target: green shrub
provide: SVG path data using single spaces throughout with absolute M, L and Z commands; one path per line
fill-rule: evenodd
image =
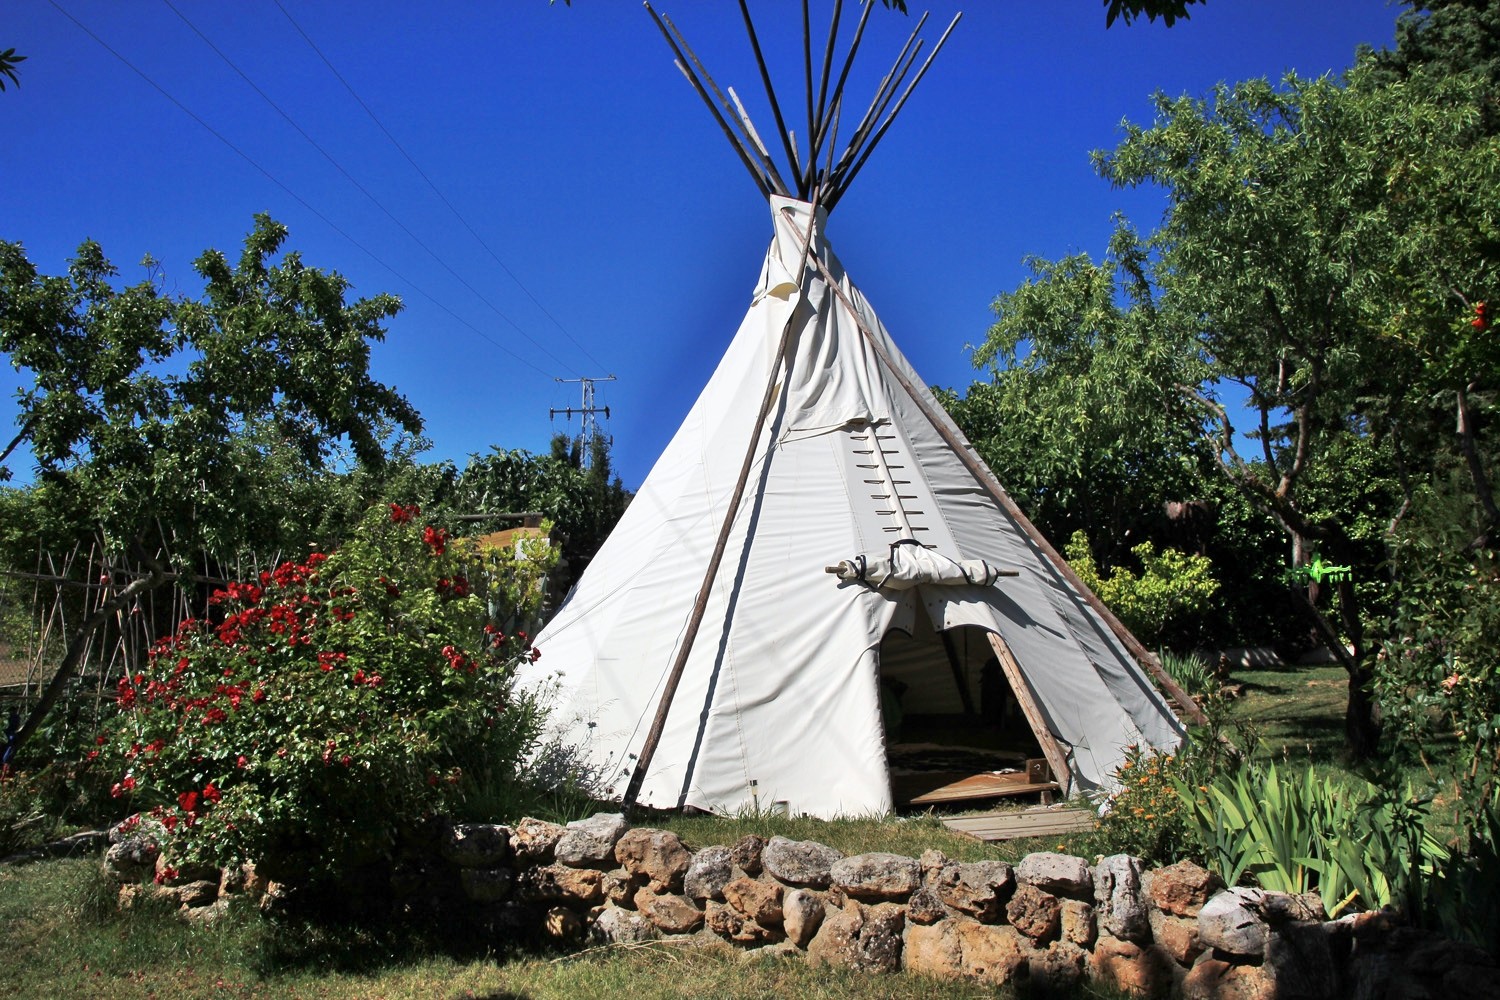
M 1328 778 L 1319 779 L 1310 765 L 1300 774 L 1285 774 L 1274 765 L 1252 765 L 1225 772 L 1203 784 L 1175 783 L 1189 820 L 1210 866 L 1231 886 L 1249 877 L 1264 889 L 1294 893 L 1318 891 L 1330 916 L 1357 902 L 1364 909 L 1392 905 L 1416 911 L 1427 890 L 1427 883 L 1447 852 L 1426 833 L 1426 803 L 1413 795 L 1408 785 L 1404 796 L 1367 782 L 1341 787 Z
M 1222 685 L 1216 670 L 1198 656 L 1177 654 L 1167 650 L 1160 650 L 1157 657 L 1162 666 L 1175 682 L 1196 699 L 1211 698 L 1219 693 Z
M 224 864 L 253 859 L 273 878 L 315 880 L 383 856 L 400 830 L 434 813 L 458 814 L 475 789 L 517 779 L 519 762 L 538 737 L 539 719 L 534 705 L 512 691 L 513 668 L 522 656 L 538 657 L 524 633 L 506 637 L 493 622 L 534 612 L 551 560 L 550 549 L 526 559 L 508 551 L 476 551 L 415 520 L 417 509 L 395 505 L 369 514 L 355 537 L 334 553 L 283 564 L 254 583 L 233 583 L 210 599 L 221 619 L 187 621 L 152 649 L 147 670 L 119 681 L 119 716 L 100 740 L 99 758 L 117 776 L 111 792 L 133 808 L 149 812 L 170 831 L 167 857 Z
M 0 765 L 0 858 L 37 845 L 44 840 L 55 824 L 55 819 L 49 815 L 45 804 L 48 798 L 45 789 L 51 769 L 38 773 L 23 772 L 9 765 Z
M 1419 491 L 1414 509 L 1392 538 L 1393 614 L 1377 631 L 1383 647 L 1376 666 L 1375 685 L 1388 724 L 1402 735 L 1408 745 L 1421 747 L 1437 735 L 1456 739 L 1480 806 L 1494 801 L 1494 790 L 1500 777 L 1500 664 L 1496 655 L 1496 636 L 1500 636 L 1500 558 L 1494 550 L 1471 545 L 1480 529 L 1466 503 L 1455 491 L 1429 488 Z
M 1108 854 L 1125 853 L 1141 858 L 1149 864 L 1169 863 L 1191 853 L 1195 843 L 1174 784 L 1188 770 L 1188 763 L 1182 755 L 1131 747 L 1115 776 L 1120 788 L 1109 799 L 1098 828 L 1093 833 L 1094 853 Z
M 1479 809 L 1470 830 L 1468 850 L 1455 852 L 1439 867 L 1440 878 L 1432 880 L 1426 900 L 1428 914 L 1445 935 L 1455 940 L 1465 941 L 1494 952 L 1500 945 L 1500 810 L 1492 805 Z
M 1210 559 L 1167 548 L 1158 553 L 1151 542 L 1143 542 L 1130 550 L 1142 567 L 1138 574 L 1122 566 L 1115 566 L 1106 577 L 1094 560 L 1085 534 L 1078 530 L 1070 539 L 1065 552 L 1067 560 L 1080 578 L 1144 644 L 1150 645 L 1159 641 L 1173 624 L 1185 618 L 1204 614 L 1218 588 Z

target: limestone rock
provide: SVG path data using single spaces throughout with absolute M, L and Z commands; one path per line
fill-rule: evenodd
M 614 858 L 631 874 L 645 877 L 655 892 L 676 892 L 682 890 L 683 878 L 692 860 L 692 856 L 676 833 L 652 829 L 634 829 L 625 833 L 614 846 Z
M 1024 939 L 1014 927 L 998 926 L 965 920 L 956 922 L 962 957 L 961 970 L 963 975 L 994 983 L 1003 983 L 1015 978 L 1027 966 L 1027 952 Z
M 724 886 L 724 900 L 743 916 L 764 927 L 778 926 L 782 923 L 784 914 L 782 905 L 783 887 L 773 882 L 754 879 L 740 876 Z
M 503 901 L 509 898 L 512 892 L 516 876 L 510 868 L 461 868 L 460 879 L 464 894 L 471 901 L 481 903 L 494 903 Z
M 126 883 L 119 887 L 116 906 L 122 912 L 131 910 L 145 898 L 147 887 L 139 883 Z
M 181 905 L 191 908 L 203 907 L 212 903 L 218 899 L 218 882 L 214 880 L 196 880 L 176 886 L 178 900 Z
M 276 916 L 288 912 L 294 903 L 295 891 L 285 883 L 269 880 L 259 900 L 258 905 L 260 912 L 268 916 Z
M 918 862 L 912 858 L 886 853 L 869 853 L 842 859 L 834 863 L 830 870 L 831 884 L 855 899 L 870 902 L 905 900 L 921 885 L 921 872 Z
M 1007 920 L 1016 930 L 1035 942 L 1044 942 L 1057 937 L 1061 927 L 1061 908 L 1059 900 L 1054 896 L 1030 884 L 1021 884 L 1006 907 Z
M 630 944 L 651 940 L 659 936 L 655 927 L 646 917 L 639 913 L 614 907 L 606 907 L 595 919 L 591 928 L 591 937 L 600 944 Z
M 1010 864 L 997 861 L 982 861 L 962 864 L 946 864 L 929 877 L 928 886 L 934 888 L 943 903 L 987 923 L 997 922 L 1017 883 Z
M 814 893 L 804 889 L 794 889 L 786 893 L 782 901 L 783 927 L 790 941 L 798 948 L 805 948 L 817 932 L 825 916 L 824 902 Z
M 603 885 L 603 873 L 595 869 L 575 869 L 562 864 L 535 867 L 523 872 L 519 879 L 518 894 L 523 901 L 536 902 L 569 901 L 590 904 L 598 902 L 604 898 Z
M 1092 891 L 1092 878 L 1087 865 L 1082 858 L 1050 852 L 1039 852 L 1027 856 L 1016 866 L 1015 875 L 1020 883 L 1031 885 L 1053 895 L 1066 896 L 1088 900 Z
M 442 840 L 440 850 L 444 859 L 460 867 L 485 868 L 495 869 L 509 859 L 511 831 L 508 827 L 493 824 L 465 823 L 454 825 Z
M 779 933 L 763 926 L 746 917 L 733 907 L 725 903 L 709 900 L 706 905 L 705 923 L 709 930 L 718 935 L 741 944 L 763 944 L 771 942 L 779 938 Z
M 1198 916 L 1200 941 L 1205 945 L 1236 956 L 1258 957 L 1264 954 L 1269 929 L 1259 913 L 1259 903 L 1264 894 L 1261 889 L 1235 888 L 1218 893 L 1202 906 Z
M 1271 974 L 1279 1000 L 1321 1000 L 1325 997 L 1342 996 L 1347 992 L 1339 974 L 1342 963 L 1335 961 L 1333 944 L 1337 936 L 1346 935 L 1348 931 L 1338 925 L 1318 922 L 1293 922 L 1273 928 L 1268 936 L 1263 965 Z
M 730 848 L 730 856 L 732 863 L 747 875 L 758 876 L 762 871 L 762 854 L 766 843 L 765 839 L 757 835 L 750 834 L 743 837 Z
M 153 875 L 161 852 L 158 842 L 146 833 L 134 833 L 113 842 L 106 852 L 103 863 L 103 869 L 106 875 L 118 882 L 127 883 L 139 882 Z
M 147 905 L 176 909 L 180 904 L 180 887 L 171 887 L 149 883 L 128 883 L 120 886 L 117 901 L 118 908 L 122 911 L 127 911 L 138 905 Z
M 645 878 L 634 876 L 623 868 L 612 871 L 604 872 L 601 878 L 601 892 L 606 903 L 629 908 L 632 898 L 638 892 L 651 892 L 652 890 L 642 887 Z
M 1149 883 L 1149 898 L 1162 912 L 1178 916 L 1196 916 L 1199 910 L 1217 890 L 1223 888 L 1222 880 L 1216 875 L 1189 861 L 1183 861 L 1151 872 Z
M 577 912 L 566 907 L 554 906 L 547 910 L 543 920 L 543 931 L 550 938 L 556 941 L 576 941 L 583 933 L 583 923 Z
M 230 900 L 226 898 L 216 898 L 206 903 L 199 905 L 192 905 L 184 904 L 178 912 L 179 918 L 189 923 L 204 927 L 211 927 L 228 915 L 230 904 Z
M 1152 938 L 1173 960 L 1184 966 L 1190 966 L 1204 949 L 1199 937 L 1197 919 L 1170 915 L 1153 908 L 1150 912 L 1150 919 Z
M 244 893 L 248 879 L 247 866 L 237 865 L 224 868 L 221 873 L 218 889 L 219 895 L 234 895 Z
M 1060 922 L 1062 940 L 1083 948 L 1089 948 L 1094 942 L 1096 935 L 1094 906 L 1076 900 L 1061 900 Z
M 1094 869 L 1094 894 L 1097 905 L 1100 931 L 1119 939 L 1145 943 L 1150 940 L 1150 925 L 1146 907 L 1143 900 L 1140 860 L 1128 855 L 1118 854 L 1101 859 Z
M 1034 992 L 1039 991 L 1044 995 L 1055 993 L 1072 993 L 1086 977 L 1090 955 L 1083 947 L 1066 939 L 1053 942 L 1044 949 L 1032 951 L 1027 957 L 1029 983 Z
M 554 847 L 555 859 L 560 863 L 574 867 L 588 867 L 609 866 L 615 863 L 614 848 L 630 827 L 623 815 L 618 813 L 599 813 L 587 819 L 570 822 Z
M 919 925 L 931 925 L 947 916 L 948 912 L 937 892 L 929 883 L 920 887 L 908 900 L 908 920 Z
M 699 850 L 693 857 L 684 875 L 684 893 L 689 897 L 700 900 L 712 899 L 723 901 L 723 887 L 733 878 L 733 865 L 730 849 L 722 846 L 711 846 Z
M 956 920 L 924 924 L 908 924 L 905 934 L 903 959 L 905 968 L 910 972 L 945 978 L 956 978 L 962 975 L 962 949 L 959 935 L 955 930 Z
M 253 900 L 258 901 L 265 894 L 269 881 L 264 874 L 260 872 L 256 865 L 252 863 L 246 863 L 241 867 L 244 874 L 244 893 Z
M 1289 922 L 1324 921 L 1327 917 L 1321 898 L 1317 893 L 1291 894 L 1273 891 L 1263 891 L 1256 907 L 1262 918 L 1269 924 L 1274 926 Z
M 760 860 L 764 870 L 780 881 L 792 886 L 822 888 L 830 885 L 832 865 L 843 857 L 840 852 L 812 841 L 794 841 L 776 835 L 764 846 Z
M 870 906 L 851 901 L 841 910 L 826 918 L 808 946 L 808 961 L 814 965 L 828 965 L 870 972 L 895 972 L 901 968 L 905 913 L 901 906 L 889 902 Z
M 635 900 L 638 910 L 659 930 L 668 934 L 682 934 L 692 932 L 704 923 L 704 913 L 689 900 L 680 895 L 672 894 L 657 895 L 646 889 L 636 894 Z
M 1093 966 L 1095 979 L 1132 993 L 1150 997 L 1167 996 L 1180 970 L 1164 951 L 1151 945 L 1144 946 L 1102 934 L 1093 948 Z
M 948 858 L 942 851 L 934 849 L 927 849 L 921 854 L 918 860 L 924 879 L 929 878 L 935 873 L 942 869 L 950 863 Z
M 200 881 L 211 881 L 217 886 L 221 876 L 220 870 L 207 863 L 171 860 L 164 854 L 159 854 L 156 859 L 153 878 L 156 884 L 177 887 Z
M 1263 966 L 1233 964 L 1216 958 L 1204 957 L 1187 973 L 1182 985 L 1183 1000 L 1280 1000 L 1270 973 Z
M 511 849 L 518 863 L 527 865 L 551 863 L 555 858 L 554 850 L 557 842 L 567 830 L 561 825 L 533 818 L 527 817 L 520 820 L 511 831 Z
M 1013 927 L 985 925 L 963 915 L 929 925 L 908 924 L 905 937 L 904 966 L 909 971 L 946 978 L 972 977 L 996 984 L 1011 981 L 1027 963 L 1026 945 Z

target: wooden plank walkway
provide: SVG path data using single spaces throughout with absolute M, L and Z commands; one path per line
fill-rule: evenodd
M 1031 837 L 1046 836 L 1092 830 L 1097 821 L 1097 815 L 1090 809 L 1053 806 L 1040 806 L 1019 810 L 1010 810 L 943 819 L 946 828 L 989 842 Z

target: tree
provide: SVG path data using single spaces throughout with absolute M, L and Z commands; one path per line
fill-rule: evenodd
M 606 440 L 601 436 L 586 444 L 592 456 L 588 468 L 583 468 L 581 450 L 564 434 L 553 438 L 551 455 L 537 456 L 524 451 L 493 448 L 488 455 L 473 455 L 458 477 L 447 503 L 453 514 L 469 516 L 507 512 L 534 511 L 543 513 L 555 526 L 568 573 L 575 578 L 603 544 L 630 501 L 631 495 L 611 472 Z
M 1396 48 L 1378 51 L 1367 49 L 1361 52 L 1361 59 L 1374 74 L 1372 83 L 1385 84 L 1409 79 L 1420 71 L 1447 78 L 1475 74 L 1492 87 L 1500 85 L 1500 4 L 1492 0 L 1403 0 L 1407 8 L 1396 21 Z M 1491 106 L 1489 113 L 1493 121 L 1496 109 Z
M 0 91 L 5 91 L 5 78 L 9 79 L 14 86 L 19 86 L 19 80 L 16 70 L 17 65 L 21 62 L 26 60 L 26 56 L 17 54 L 15 48 L 12 47 L 0 52 Z
M 1135 18 L 1143 14 L 1153 23 L 1159 15 L 1167 27 L 1171 27 L 1177 18 L 1188 19 L 1187 7 L 1191 4 L 1205 2 L 1205 0 L 1103 0 L 1107 9 L 1106 26 L 1112 26 L 1117 18 L 1123 17 L 1126 25 L 1131 24 Z
M 348 282 L 337 274 L 305 265 L 295 251 L 280 255 L 287 229 L 261 214 L 235 266 L 219 251 L 207 250 L 193 265 L 206 284 L 201 298 L 171 296 L 158 287 L 148 258 L 146 281 L 116 289 L 117 272 L 96 243 L 84 242 L 65 276 L 41 276 L 18 244 L 0 243 L 0 348 L 35 384 L 20 395 L 19 432 L 0 456 L 1 460 L 28 442 L 37 464 L 37 492 L 58 502 L 51 531 L 96 537 L 109 559 L 100 602 L 71 635 L 60 667 L 11 746 L 13 752 L 32 735 L 80 664 L 89 635 L 143 594 L 175 582 L 189 587 L 203 575 L 206 557 L 231 558 L 247 548 L 280 546 L 284 521 L 274 487 L 290 460 L 312 470 L 324 468 L 338 442 L 345 441 L 359 463 L 378 466 L 384 459 L 383 427 L 419 433 L 420 417 L 404 398 L 368 375 L 370 344 L 384 338 L 383 323 L 400 310 L 400 300 L 386 294 L 347 303 Z
M 1084 254 L 1058 261 L 1030 260 L 1033 276 L 1017 290 L 1000 295 L 992 306 L 997 319 L 974 354 L 974 365 L 989 368 L 990 382 L 973 384 L 962 401 L 950 396 L 945 402 L 1000 479 L 1018 495 L 1031 518 L 1049 538 L 1065 539 L 1081 529 L 1104 561 L 1112 567 L 1143 539 L 1145 529 L 1162 517 L 1163 502 L 1195 499 L 1201 462 L 1193 420 L 1172 389 L 1177 383 L 1196 383 L 1202 376 L 1199 360 L 1163 332 L 1144 273 L 1143 248 L 1131 230 L 1122 226 L 1112 239 L 1110 256 L 1097 266 Z
M 1204 384 L 1180 386 L 1213 428 L 1215 460 L 1230 482 L 1274 516 L 1292 540 L 1291 568 L 1308 566 L 1316 548 L 1342 565 L 1356 556 L 1348 526 L 1309 502 L 1303 484 L 1350 442 L 1380 434 L 1369 399 L 1394 396 L 1420 365 L 1404 344 L 1379 336 L 1365 320 L 1366 303 L 1391 255 L 1393 237 L 1384 218 L 1389 178 L 1366 140 L 1370 117 L 1382 113 L 1377 101 L 1328 79 L 1306 81 L 1290 76 L 1279 88 L 1261 80 L 1215 89 L 1206 99 L 1156 99 L 1157 120 L 1148 128 L 1129 126 L 1126 139 L 1114 152 L 1095 156 L 1101 173 L 1118 186 L 1153 182 L 1167 190 L 1168 206 L 1161 226 L 1151 238 L 1162 308 L 1191 326 L 1210 375 Z M 1346 719 L 1351 748 L 1360 756 L 1373 752 L 1379 734 L 1369 687 L 1372 665 L 1352 581 L 1337 583 L 1343 636 L 1316 613 L 1317 586 L 1309 588 L 1309 611 L 1325 642 L 1350 672 L 1350 706 Z M 1233 384 L 1248 397 L 1260 452 L 1254 462 L 1242 456 L 1235 421 L 1218 388 Z

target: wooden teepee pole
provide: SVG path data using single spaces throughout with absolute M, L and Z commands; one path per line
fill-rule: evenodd
M 669 671 L 656 712 L 632 771 L 623 799 L 623 808 L 628 811 L 633 809 L 661 738 L 670 709 L 705 614 L 707 605 L 753 468 L 764 429 L 777 395 L 778 377 L 786 366 L 787 353 L 803 302 L 802 283 L 810 259 L 817 260 L 816 255 L 810 254 L 811 240 L 816 224 L 817 206 L 809 206 L 809 218 L 801 249 L 801 258 L 797 271 L 799 285 L 798 296 L 786 321 L 775 358 L 770 368 L 762 401 L 747 447 L 740 472 L 717 536 L 711 558 L 693 605 L 688 624 L 676 656 Z

